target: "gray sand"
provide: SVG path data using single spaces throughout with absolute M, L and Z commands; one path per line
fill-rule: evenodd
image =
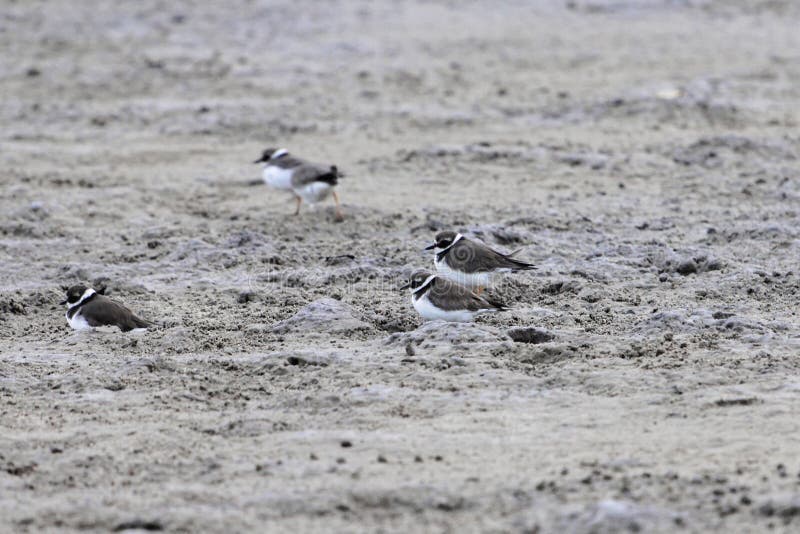
M 209 3 L 62 1 L 5 2 L 0 13 L 0 281 L 0 530 L 15 531 L 164 529 L 170 531 L 452 531 L 456 532 L 795 531 L 800 527 L 800 264 L 800 107 L 800 4 L 787 1 L 576 0 L 569 2 L 373 2 Z M 505 279 L 495 290 L 514 310 L 465 325 L 421 324 L 399 286 L 410 269 L 432 265 L 422 247 L 448 227 L 538 264 L 538 270 Z M 291 199 L 252 182 L 261 172 L 252 162 L 265 146 L 286 146 L 299 155 L 336 164 L 347 174 L 340 188 L 347 220 L 336 225 L 331 202 L 293 219 Z M 72 332 L 65 323 L 61 284 L 92 282 L 164 328 L 149 332 Z

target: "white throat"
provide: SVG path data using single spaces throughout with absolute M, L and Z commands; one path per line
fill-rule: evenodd
M 84 302 L 90 297 L 96 293 L 94 289 L 89 288 L 84 291 L 81 297 L 78 301 L 72 304 L 68 304 L 68 309 L 71 309 L 80 305 Z
M 273 160 L 277 159 L 283 156 L 288 154 L 288 150 L 283 148 L 281 148 L 273 153 L 270 157 L 270 161 Z

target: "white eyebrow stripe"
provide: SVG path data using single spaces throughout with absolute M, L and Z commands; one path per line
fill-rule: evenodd
M 434 274 L 429 276 L 421 286 L 413 291 L 415 295 L 419 292 L 425 289 L 432 281 L 437 276 Z
M 280 157 L 288 154 L 288 150 L 284 148 L 281 148 L 275 152 L 270 156 L 270 160 L 276 159 Z
M 449 246 L 442 249 L 441 252 L 443 252 L 448 250 L 456 244 L 457 242 L 463 238 L 463 234 L 458 233 L 451 244 Z
M 74 307 L 81 305 L 83 302 L 96 293 L 94 289 L 90 288 L 87 288 L 84 292 L 79 300 L 75 303 L 68 306 L 69 309 L 72 309 Z

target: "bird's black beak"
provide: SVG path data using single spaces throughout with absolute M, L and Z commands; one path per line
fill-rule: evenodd
M 263 157 L 259 159 L 254 161 L 253 163 L 256 164 L 261 163 L 266 161 Z
M 424 248 L 424 250 L 432 250 L 436 247 L 436 243 L 434 243 Z
M 399 288 L 398 290 L 404 290 L 410 288 L 411 284 L 411 282 L 408 282 Z
M 66 299 L 62 301 L 58 304 L 60 305 L 64 305 L 67 304 L 67 300 Z

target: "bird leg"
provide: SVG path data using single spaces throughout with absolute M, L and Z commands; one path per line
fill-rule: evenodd
M 340 221 L 344 220 L 344 217 L 341 211 L 340 203 L 338 195 L 336 191 L 332 191 L 332 195 L 335 202 L 336 207 L 335 210 L 335 219 L 336 221 Z
M 295 198 L 296 202 L 296 209 L 293 215 L 295 216 L 299 215 L 300 211 L 301 203 L 302 203 L 302 199 L 300 196 L 296 196 Z

